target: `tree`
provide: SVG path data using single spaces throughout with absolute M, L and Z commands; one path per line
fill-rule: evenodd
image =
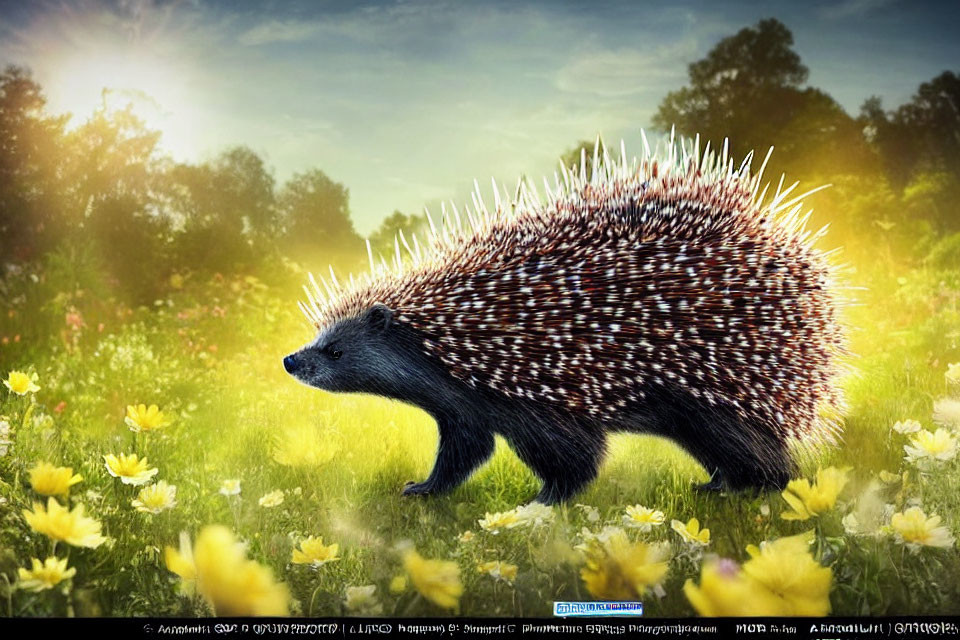
M 57 216 L 68 231 L 65 242 L 86 245 L 99 260 L 109 277 L 131 302 L 138 303 L 150 302 L 157 295 L 162 275 L 170 269 L 170 224 L 156 206 L 161 160 L 158 153 L 159 132 L 147 128 L 129 105 L 123 109 L 98 108 L 89 119 L 66 135 L 61 152 L 64 157 L 63 182 L 63 197 L 58 204 Z
M 946 71 L 931 80 L 921 84 L 910 102 L 889 113 L 883 110 L 881 100 L 873 96 L 862 105 L 860 118 L 870 140 L 879 151 L 891 182 L 901 187 L 907 184 L 919 172 L 947 173 L 952 175 L 955 181 L 960 180 L 960 76 L 953 72 Z
M 384 219 L 376 230 L 368 236 L 374 257 L 378 260 L 380 254 L 389 261 L 395 253 L 395 240 L 401 230 L 409 243 L 413 243 L 412 236 L 416 233 L 421 243 L 426 240 L 426 234 L 429 228 L 429 224 L 425 215 L 405 214 L 396 209 L 392 214 Z M 435 218 L 435 222 L 439 224 L 439 220 Z M 401 245 L 401 249 L 405 254 L 405 250 Z
M 99 203 L 118 198 L 126 199 L 139 209 L 145 209 L 151 198 L 151 188 L 156 177 L 157 147 L 160 137 L 160 132 L 147 129 L 142 121 L 132 112 L 132 105 L 123 109 L 113 110 L 101 106 L 87 121 L 66 135 L 62 152 L 66 158 L 64 171 L 65 197 L 62 214 L 71 225 L 82 223 L 84 216 L 95 215 Z
M 25 69 L 9 66 L 0 76 L 0 252 L 3 260 L 25 260 L 35 257 L 43 250 L 53 245 L 60 234 L 56 216 L 59 192 L 58 167 L 61 156 L 60 147 L 68 116 L 50 117 L 44 111 L 46 101 L 39 86 Z
M 831 97 L 816 88 L 803 88 L 808 71 L 792 48 L 794 38 L 786 26 L 774 19 L 765 19 L 722 40 L 703 59 L 689 65 L 689 86 L 669 93 L 661 103 L 654 117 L 654 124 L 665 131 L 675 126 L 678 132 L 687 136 L 700 134 L 702 147 L 708 140 L 716 150 L 728 139 L 733 157 L 740 158 L 752 149 L 762 156 L 772 144 L 778 150 L 773 159 L 775 170 L 834 172 L 862 167 L 870 159 L 858 125 Z
M 280 231 L 274 192 L 274 179 L 259 156 L 247 147 L 239 146 L 224 151 L 212 161 L 199 165 L 180 164 L 170 169 L 167 182 L 169 216 L 180 226 L 177 245 L 181 262 L 188 267 L 222 271 L 251 265 L 262 255 L 271 250 Z
M 319 261 L 353 265 L 363 254 L 362 249 L 363 241 L 354 229 L 349 210 L 349 191 L 342 185 L 333 181 L 320 169 L 313 169 L 293 175 L 284 185 L 277 198 L 283 232 L 281 252 L 295 255 L 311 264 Z

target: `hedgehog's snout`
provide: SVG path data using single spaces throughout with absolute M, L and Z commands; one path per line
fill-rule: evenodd
M 302 358 L 298 357 L 298 353 L 293 353 L 283 357 L 283 365 L 285 370 L 288 374 L 295 375 L 302 365 Z

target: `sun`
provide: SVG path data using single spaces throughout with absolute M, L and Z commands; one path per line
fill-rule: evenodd
M 71 126 L 78 126 L 100 106 L 120 109 L 132 104 L 134 113 L 151 129 L 161 131 L 160 148 L 177 160 L 186 161 L 195 159 L 199 151 L 196 142 L 199 127 L 190 94 L 190 73 L 178 70 L 163 60 L 134 54 L 104 52 L 66 58 L 58 64 L 52 78 L 46 83 L 49 106 L 55 112 L 68 112 L 72 113 Z

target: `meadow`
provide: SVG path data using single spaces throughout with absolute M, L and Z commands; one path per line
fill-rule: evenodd
M 570 503 L 551 508 L 530 504 L 540 483 L 501 440 L 491 461 L 448 496 L 402 498 L 404 483 L 427 477 L 438 438 L 432 418 L 418 409 L 370 396 L 334 395 L 301 386 L 283 371 L 281 358 L 314 337 L 296 305 L 309 270 L 353 271 L 366 262 L 363 239 L 390 255 L 397 231 L 415 232 L 427 223 L 423 215 L 395 211 L 363 236 L 354 225 L 378 212 L 350 210 L 349 189 L 313 165 L 278 180 L 267 156 L 241 144 L 196 161 L 170 157 L 130 103 L 109 104 L 107 88 L 87 119 L 47 110 L 43 89 L 26 68 L 11 66 L 0 73 L 0 554 L 0 616 L 277 616 L 551 616 L 553 601 L 641 600 L 647 616 L 960 614 L 960 455 L 960 119 L 960 74 L 947 70 L 920 84 L 910 100 L 889 110 L 867 92 L 859 113 L 850 114 L 826 92 L 811 85 L 787 26 L 771 17 L 723 38 L 702 60 L 690 63 L 688 84 L 666 94 L 650 121 L 659 133 L 671 131 L 743 155 L 778 145 L 765 174 L 774 193 L 781 173 L 809 187 L 832 184 L 804 201 L 814 212 L 809 228 L 833 225 L 818 248 L 837 249 L 856 303 L 844 311 L 851 347 L 842 440 L 803 462 L 801 475 L 781 493 L 699 493 L 691 487 L 707 474 L 678 446 L 654 437 L 616 436 L 598 478 Z M 447 163 L 446 150 L 416 141 L 402 153 Z M 457 124 L 507 144 L 498 129 L 459 119 Z M 566 168 L 582 163 L 582 141 L 560 158 Z M 509 143 L 509 153 L 526 158 L 525 139 Z M 649 121 L 649 105 L 636 104 L 636 124 Z M 594 139 L 600 120 L 578 133 Z M 338 175 L 346 165 L 338 159 L 325 168 Z M 642 147 L 631 126 L 630 154 Z M 271 105 L 263 126 L 281 119 Z M 233 123 L 229 108 L 217 120 Z
M 852 270 L 861 303 L 849 310 L 855 371 L 845 382 L 849 404 L 842 443 L 804 466 L 808 487 L 794 485 L 784 494 L 704 494 L 691 490 L 707 474 L 670 442 L 650 437 L 617 436 L 599 478 L 571 503 L 551 508 L 523 507 L 537 493 L 538 481 L 501 441 L 493 460 L 450 495 L 425 498 L 400 497 L 403 482 L 425 478 L 433 461 L 437 433 L 430 417 L 413 407 L 366 396 L 334 395 L 297 385 L 282 369 L 280 358 L 312 337 L 294 302 L 306 274 L 289 260 L 259 275 L 174 273 L 155 302 L 135 308 L 98 294 L 82 260 L 56 256 L 34 269 L 8 273 L 0 361 L 7 384 L 0 388 L 0 610 L 5 616 L 384 615 L 550 616 L 554 600 L 639 599 L 650 616 L 758 613 L 872 615 L 960 613 L 960 556 L 954 538 L 960 526 L 960 463 L 956 455 L 960 416 L 960 368 L 947 357 L 956 353 L 960 271 L 924 261 L 913 267 Z M 109 458 L 136 453 L 137 464 Z

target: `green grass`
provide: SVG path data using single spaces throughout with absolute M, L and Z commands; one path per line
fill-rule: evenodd
M 176 577 L 164 566 L 163 547 L 177 545 L 181 530 L 194 537 L 205 524 L 224 523 L 248 544 L 247 553 L 291 587 L 295 615 L 344 615 L 344 591 L 348 586 L 375 584 L 386 615 L 437 615 L 445 612 L 409 590 L 396 596 L 388 591 L 391 578 L 403 572 L 397 546 L 411 542 L 423 556 L 456 561 L 465 587 L 458 611 L 477 616 L 549 616 L 553 601 L 590 599 L 580 576 L 579 532 L 619 522 L 625 506 L 638 503 L 664 511 L 668 523 L 638 538 L 667 541 L 680 550 L 668 520 L 696 517 L 712 532 L 707 552 L 745 561 L 745 546 L 817 528 L 816 557 L 833 571 L 832 612 L 847 615 L 960 613 L 960 557 L 956 548 L 909 551 L 893 539 L 846 535 L 840 521 L 879 472 L 912 471 L 907 486 L 889 485 L 880 496 L 898 510 L 918 501 L 928 514 L 936 513 L 954 534 L 960 529 L 960 464 L 954 459 L 921 476 L 902 460 L 905 438 L 889 430 L 895 421 L 912 416 L 930 428 L 933 401 L 951 392 L 942 374 L 957 340 L 937 324 L 957 319 L 955 309 L 944 308 L 938 317 L 875 320 L 867 308 L 850 319 L 866 328 L 855 337 L 859 374 L 847 381 L 850 403 L 842 446 L 825 452 L 821 463 L 852 467 L 851 481 L 836 508 L 815 522 L 789 522 L 779 516 L 788 507 L 779 494 L 714 495 L 693 492 L 690 485 L 706 478 L 704 471 L 673 443 L 652 437 L 616 436 L 599 478 L 570 504 L 559 508 L 553 525 L 491 534 L 478 530 L 478 518 L 526 503 L 537 493 L 538 481 L 501 440 L 494 458 L 460 488 L 443 497 L 405 498 L 399 494 L 405 480 L 422 480 L 430 470 L 437 436 L 432 420 L 420 410 L 377 398 L 333 395 L 299 386 L 282 371 L 279 358 L 309 338 L 288 296 L 255 280 L 197 282 L 150 308 L 90 310 L 85 328 L 3 347 L 1 374 L 14 367 L 38 372 L 41 389 L 35 396 L 17 397 L 0 387 L 0 413 L 14 426 L 13 447 L 0 463 L 0 611 L 5 616 L 84 615 L 209 615 L 202 602 L 178 594 Z M 70 503 L 83 503 L 111 541 L 97 549 L 56 547 L 78 572 L 69 586 L 35 594 L 16 587 L 17 569 L 49 554 L 51 541 L 29 530 L 20 512 L 37 499 L 27 480 L 28 469 L 41 459 L 72 467 L 84 480 L 73 488 Z M 138 490 L 120 483 L 104 469 L 103 454 L 133 451 L 147 455 L 162 479 L 177 486 L 177 507 L 157 515 L 140 514 L 129 507 Z M 677 554 L 659 595 L 644 595 L 648 615 L 685 616 L 694 614 L 681 589 L 685 580 L 700 576 L 696 560 Z M 155 403 L 175 419 L 164 431 L 137 436 L 123 424 L 126 404 Z M 293 547 L 309 534 L 340 545 L 341 559 L 315 569 L 289 563 Z M 477 564 L 490 559 L 518 564 L 519 572 L 512 586 L 477 572 Z M 242 494 L 229 498 L 217 492 L 221 481 L 240 477 Z M 258 498 L 278 488 L 286 492 L 282 506 L 259 507 Z M 45 327 L 62 322 L 62 310 L 53 305 L 43 310 Z M 592 523 L 578 503 L 598 508 L 600 520 Z M 472 543 L 457 542 L 467 529 L 478 533 Z M 99 312 L 107 320 L 101 332 L 93 318 Z M 896 336 L 872 327 L 895 326 Z

